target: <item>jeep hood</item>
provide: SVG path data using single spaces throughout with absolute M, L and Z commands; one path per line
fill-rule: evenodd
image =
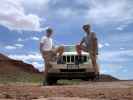
M 78 55 L 77 52 L 64 52 L 63 55 Z M 82 52 L 82 55 L 89 55 L 89 53 L 87 52 Z

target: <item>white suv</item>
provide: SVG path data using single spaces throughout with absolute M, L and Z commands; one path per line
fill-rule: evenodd
M 63 57 L 58 58 L 58 55 L 55 60 L 53 57 L 54 60 L 51 63 L 51 65 L 48 71 L 47 80 L 46 79 L 47 83 L 48 84 L 52 84 L 57 82 L 57 80 L 62 79 L 84 79 L 82 80 L 94 79 L 96 76 L 94 67 L 92 66 L 92 62 L 90 58 L 90 56 L 88 52 L 82 52 L 82 56 L 78 56 L 78 54 L 77 53 L 74 45 L 67 45 L 63 47 L 65 48 L 65 50 L 62 56 Z

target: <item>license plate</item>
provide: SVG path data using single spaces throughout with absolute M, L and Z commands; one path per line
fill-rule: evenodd
M 67 64 L 67 69 L 79 69 L 79 65 L 71 64 Z

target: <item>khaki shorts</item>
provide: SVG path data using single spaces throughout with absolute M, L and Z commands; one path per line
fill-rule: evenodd
M 56 58 L 56 50 L 53 50 L 49 51 L 43 51 L 43 54 L 42 54 L 45 61 L 46 62 L 50 62 L 55 60 Z
M 43 51 L 42 56 L 43 54 L 43 58 L 45 59 L 45 62 L 49 61 L 47 62 L 51 61 L 55 61 L 57 57 L 56 55 L 59 54 L 60 57 L 62 55 L 64 51 L 64 47 L 62 46 L 60 46 L 60 47 L 52 49 L 53 50 L 47 51 Z

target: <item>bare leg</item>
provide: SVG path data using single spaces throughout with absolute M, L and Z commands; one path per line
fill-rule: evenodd
M 88 50 L 86 49 L 87 48 L 82 45 L 76 45 L 76 50 L 79 56 L 80 55 L 82 54 L 82 51 L 88 52 Z
M 90 50 L 89 54 L 90 52 L 90 55 L 94 69 L 95 69 L 96 74 L 99 74 L 99 69 L 98 65 L 96 61 L 97 57 L 96 56 L 96 52 L 95 54 L 92 50 L 92 53 Z M 82 45 L 76 45 L 76 50 L 78 54 L 78 55 L 82 55 L 82 51 L 88 52 L 88 50 L 86 49 L 87 48 Z
M 45 64 L 44 68 L 45 66 L 44 73 L 44 85 L 47 85 L 46 80 L 47 82 L 47 78 L 48 70 L 46 62 Z
M 43 85 L 47 85 L 47 81 L 49 66 L 50 68 L 49 57 L 48 52 L 44 52 L 43 54 L 43 58 L 45 63 L 44 69 L 45 67 L 44 72 L 44 78 Z
M 62 46 L 61 46 L 57 48 L 56 53 L 56 54 L 59 53 L 59 56 L 63 56 L 62 55 L 64 51 L 64 47 Z
M 81 46 L 80 45 L 76 45 L 76 50 L 79 56 L 80 54 L 81 56 Z
M 93 66 L 95 70 L 95 74 L 98 75 L 99 73 L 99 67 L 96 60 L 97 58 L 95 53 L 91 54 L 90 53 L 91 57 Z

